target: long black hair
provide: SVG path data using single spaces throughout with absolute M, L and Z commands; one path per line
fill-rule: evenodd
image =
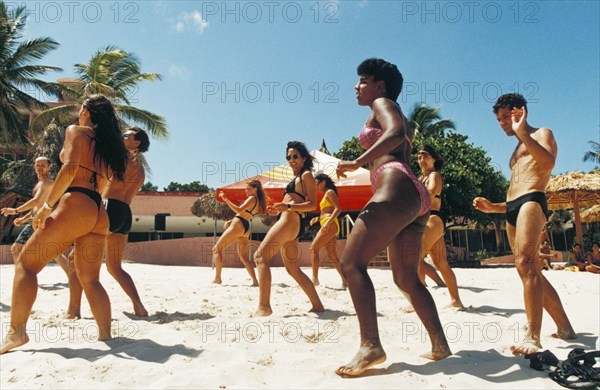
M 82 104 L 89 111 L 95 135 L 95 139 L 94 162 L 102 166 L 108 172 L 110 168 L 113 176 L 120 181 L 124 180 L 124 176 L 128 158 L 128 153 L 124 144 L 121 138 L 121 133 L 117 116 L 111 102 L 103 94 L 90 95 Z
M 422 151 L 430 155 L 435 160 L 434 164 L 434 168 L 437 172 L 441 171 L 444 165 L 444 160 L 431 145 L 425 144 L 423 144 L 419 150 L 420 153 Z
M 305 159 L 304 165 L 301 171 L 302 172 L 305 170 L 311 170 L 314 165 L 314 158 L 309 152 L 305 144 L 299 141 L 291 141 L 287 143 L 286 153 L 291 148 L 295 149 L 299 151 L 302 158 L 306 158 Z
M 316 175 L 315 179 L 316 183 L 320 183 L 322 181 L 326 182 L 325 183 L 325 190 L 329 189 L 333 190 L 336 194 L 337 196 L 338 192 L 338 191 L 336 186 L 331 178 L 331 177 L 326 174 L 322 173 L 320 173 Z

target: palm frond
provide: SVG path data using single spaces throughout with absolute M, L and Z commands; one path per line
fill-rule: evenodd
M 115 110 L 121 114 L 125 118 L 139 124 L 149 132 L 155 138 L 159 140 L 164 140 L 168 139 L 169 133 L 165 121 L 163 117 L 145 110 L 139 109 L 132 106 L 127 106 L 115 105 Z
M 416 133 L 421 133 L 425 135 L 444 135 L 445 131 L 449 129 L 455 129 L 455 124 L 452 120 L 442 119 L 440 112 L 441 106 L 431 107 L 423 103 L 415 104 L 409 117 L 409 124 Z
M 589 162 L 600 163 L 600 143 L 593 141 L 588 141 L 588 143 L 591 147 L 592 150 L 585 152 L 584 156 L 583 157 L 583 162 Z
M 59 43 L 48 37 L 44 37 L 42 38 L 36 38 L 25 42 L 19 45 L 9 58 L 2 66 L 7 69 L 15 68 L 24 66 L 35 60 L 40 60 L 51 51 L 59 47 Z
M 75 123 L 77 116 L 78 104 L 74 103 L 46 109 L 38 114 L 30 125 L 30 129 L 35 136 L 54 121 L 59 127 L 65 127 L 71 124 Z

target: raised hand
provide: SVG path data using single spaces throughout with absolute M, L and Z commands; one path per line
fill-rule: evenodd
M 517 108 L 516 107 L 511 110 L 512 128 L 516 135 L 524 135 L 527 127 L 526 124 L 527 112 L 525 107 Z

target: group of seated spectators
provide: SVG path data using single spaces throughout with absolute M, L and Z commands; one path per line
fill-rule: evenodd
M 540 247 L 539 255 L 543 262 L 543 269 L 564 269 L 570 271 L 585 271 L 600 274 L 600 245 L 596 242 L 592 244 L 592 252 L 587 257 L 585 256 L 581 245 L 577 243 L 574 244 L 569 254 L 566 264 L 563 266 L 551 266 L 551 259 L 558 257 L 557 253 L 552 254 L 550 244 L 548 240 L 544 240 Z
M 592 245 L 592 252 L 586 257 L 580 244 L 576 243 L 573 246 L 573 248 L 569 255 L 567 263 L 565 265 L 565 269 L 569 269 L 574 270 L 591 272 L 600 274 L 600 244 L 595 241 Z

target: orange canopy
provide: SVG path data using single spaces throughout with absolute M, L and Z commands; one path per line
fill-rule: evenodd
M 370 174 L 368 170 L 361 168 L 353 172 L 347 172 L 347 178 L 336 179 L 335 170 L 339 159 L 315 150 L 310 153 L 316 158 L 313 170 L 313 174 L 322 172 L 330 176 L 333 180 L 337 187 L 339 200 L 342 211 L 360 211 L 371 197 L 372 193 L 370 181 Z M 245 189 L 247 180 L 259 179 L 262 184 L 265 191 L 269 197 L 271 202 L 280 202 L 283 198 L 283 192 L 287 184 L 292 180 L 294 176 L 292 171 L 288 164 L 283 164 L 271 170 L 264 172 L 259 175 L 221 187 L 216 189 L 217 199 L 221 201 L 217 194 L 222 191 L 233 202 L 239 204 L 243 202 L 246 198 Z M 323 194 L 319 194 L 319 202 Z

